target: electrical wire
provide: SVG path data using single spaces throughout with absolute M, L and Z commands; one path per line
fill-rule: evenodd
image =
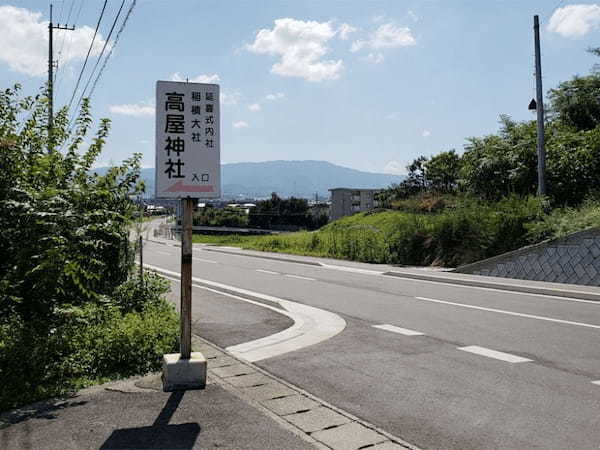
M 77 111 L 93 78 L 97 68 L 108 45 L 113 32 L 119 18 L 124 5 L 125 5 L 126 0 L 122 0 L 122 2 L 113 22 L 102 49 L 91 72 L 87 82 L 78 101 L 74 111 Z
M 89 58 L 89 56 L 93 47 L 98 30 L 103 17 L 108 0 L 105 0 L 99 17 L 96 26 L 93 37 L 81 70 L 74 90 L 68 105 L 68 109 L 70 109 L 76 94 L 87 63 Z
M 83 5 L 83 0 L 82 0 L 79 5 L 75 18 L 73 22 L 73 26 L 77 28 L 77 26 L 82 9 Z M 70 56 L 72 43 L 73 39 L 73 33 L 67 33 L 69 37 L 69 41 L 66 50 L 67 50 L 66 55 L 66 60 Z M 55 75 L 56 84 L 55 82 L 54 90 L 55 94 L 56 94 L 63 78 L 57 78 Z M 62 46 L 59 53 L 62 54 Z M 76 0 L 74 0 L 75 4 Z M 58 72 L 58 67 L 57 70 Z
M 91 98 L 94 92 L 98 82 L 102 75 L 111 56 L 119 41 L 120 37 L 126 26 L 135 6 L 136 6 L 137 0 L 133 0 L 131 5 L 118 31 L 114 42 L 105 58 L 103 63 L 92 86 L 88 95 L 88 98 Z M 74 115 L 69 123 L 68 134 L 71 133 L 75 125 L 76 113 Z M 65 142 L 63 146 L 67 143 Z

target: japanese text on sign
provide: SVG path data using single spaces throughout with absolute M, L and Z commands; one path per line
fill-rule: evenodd
M 220 125 L 219 85 L 211 84 L 159 81 L 156 90 L 156 197 L 181 198 L 185 197 L 200 198 L 215 198 L 220 196 Z

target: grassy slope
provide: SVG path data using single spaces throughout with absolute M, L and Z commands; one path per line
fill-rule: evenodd
M 327 257 L 376 263 L 389 263 L 415 265 L 436 265 L 455 266 L 475 261 L 549 238 L 560 236 L 594 226 L 600 226 L 600 204 L 589 201 L 576 209 L 556 209 L 547 215 L 535 205 L 510 202 L 502 206 L 473 205 L 437 213 L 419 213 L 391 210 L 374 213 L 359 213 L 328 224 L 316 232 L 300 232 L 269 236 L 251 236 L 229 235 L 222 236 L 194 235 L 194 242 L 236 246 L 247 249 Z

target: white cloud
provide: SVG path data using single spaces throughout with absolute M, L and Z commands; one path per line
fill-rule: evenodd
M 358 28 L 352 26 L 346 23 L 342 23 L 338 29 L 339 36 L 341 40 L 346 40 L 348 39 L 350 34 L 355 32 L 358 31 Z
M 428 130 L 423 130 L 422 135 L 422 136 L 426 138 L 430 136 L 431 134 L 432 133 Z
M 416 15 L 412 10 L 408 10 L 407 14 L 414 22 L 418 22 L 420 20 L 419 16 Z
M 150 144 L 150 141 L 145 139 L 143 139 L 138 142 L 141 144 L 145 144 L 143 145 Z
M 181 82 L 185 81 L 196 83 L 217 83 L 221 80 L 218 74 L 211 74 L 213 75 L 205 74 L 201 74 L 194 77 L 189 78 L 186 80 L 186 77 L 181 76 L 177 71 L 171 75 L 170 80 L 175 81 Z
M 600 28 L 600 5 L 594 4 L 575 4 L 556 9 L 550 19 L 547 29 L 550 31 L 555 32 L 565 37 L 571 38 L 580 37 L 588 33 L 594 29 Z
M 255 103 L 248 105 L 248 109 L 253 112 L 256 112 L 260 110 L 261 108 L 260 104 L 256 103 Z
M 387 163 L 383 169 L 383 173 L 392 174 L 397 175 L 406 174 L 406 169 L 403 164 L 402 165 L 399 161 L 393 160 Z
M 367 59 L 368 61 L 373 63 L 374 64 L 378 64 L 384 61 L 384 57 L 382 53 L 378 52 L 376 53 L 369 53 L 367 57 Z
M 368 40 L 358 40 L 354 42 L 351 47 L 351 51 L 354 52 L 361 50 L 363 48 L 368 48 L 376 50 L 399 47 L 412 46 L 416 44 L 416 41 L 412 34 L 411 28 L 405 27 L 398 27 L 392 23 L 385 23 L 387 24 L 380 25 L 370 36 Z
M 13 70 L 31 76 L 45 76 L 47 72 L 48 38 L 48 21 L 42 21 L 42 14 L 22 8 L 7 5 L 0 7 L 0 28 L 2 32 L 0 36 L 0 60 L 6 63 Z M 67 31 L 55 30 L 55 42 L 59 41 L 64 33 L 68 33 L 70 44 L 60 56 L 60 64 L 65 65 L 71 61 L 85 58 L 95 30 L 87 26 L 82 26 L 73 31 Z M 90 55 L 95 56 L 99 54 L 105 42 L 99 32 L 94 42 Z
M 154 116 L 155 112 L 155 107 L 145 102 L 141 102 L 136 104 L 131 104 L 113 105 L 109 107 L 109 111 L 114 114 L 136 117 L 145 117 Z
M 303 21 L 290 18 L 275 19 L 273 29 L 262 29 L 257 32 L 254 42 L 244 47 L 249 51 L 259 54 L 266 54 L 280 56 L 280 60 L 271 67 L 271 72 L 280 76 L 299 77 L 312 82 L 319 82 L 326 80 L 339 78 L 343 65 L 342 60 L 326 60 L 322 59 L 329 51 L 326 43 L 336 35 L 336 31 L 332 27 L 330 22 Z
M 264 97 L 268 100 L 273 101 L 277 100 L 282 99 L 285 97 L 285 94 L 281 92 L 276 92 L 278 93 L 270 94 L 269 94 Z
M 241 94 L 237 92 L 232 93 L 222 92 L 220 94 L 220 103 L 223 105 L 237 105 L 237 104 L 241 97 Z
M 247 128 L 249 125 L 247 122 L 243 121 L 238 121 L 233 123 L 233 127 L 237 129 L 243 128 Z

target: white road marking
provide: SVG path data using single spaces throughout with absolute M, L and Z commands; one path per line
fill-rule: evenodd
M 377 271 L 365 269 L 351 267 L 336 265 L 331 265 L 320 263 L 321 267 L 334 270 L 365 274 L 372 275 L 381 275 L 385 272 L 381 271 Z
M 172 254 L 171 253 L 157 250 L 154 252 L 160 254 L 164 255 L 168 255 L 171 256 Z
M 588 300 L 556 295 L 533 293 L 514 290 L 477 286 L 454 283 L 440 279 L 439 281 L 425 280 L 414 278 L 406 278 L 389 276 L 393 278 L 412 281 L 419 283 L 442 284 L 449 285 L 458 288 L 478 289 L 483 290 L 497 292 L 507 294 L 505 293 L 510 293 L 518 295 L 548 298 L 555 300 L 583 303 L 587 303 L 599 305 L 600 302 L 596 300 Z
M 322 342 L 340 333 L 346 326 L 345 320 L 336 314 L 318 308 L 260 293 L 220 283 L 193 277 L 192 281 L 196 287 L 207 289 L 213 288 L 215 292 L 270 309 L 292 318 L 294 325 L 276 334 L 252 341 L 228 347 L 227 350 L 236 356 L 248 361 L 253 362 L 280 355 Z M 164 275 L 179 280 L 179 273 L 171 271 L 147 264 L 148 269 L 154 270 Z M 246 295 L 279 304 L 284 310 L 232 294 L 231 292 L 242 295 Z
M 301 276 L 290 274 L 285 274 L 286 277 L 294 278 L 299 279 L 312 281 L 316 281 L 316 279 L 308 277 Z
M 466 347 L 460 347 L 457 349 L 464 351 L 483 356 L 500 360 L 511 363 L 531 362 L 533 360 L 503 352 L 497 351 L 483 347 L 475 346 L 468 346 Z
M 504 310 L 477 306 L 435 299 L 423 297 L 415 297 L 415 299 L 432 302 L 473 309 L 504 314 L 521 317 L 558 323 L 596 329 L 600 329 L 600 325 L 591 324 L 571 321 L 541 316 Z
M 193 260 L 196 260 L 202 262 L 208 263 L 217 264 L 217 261 L 209 260 L 196 257 L 192 257 Z
M 417 331 L 412 330 L 403 328 L 388 324 L 384 324 L 380 325 L 373 325 L 374 328 L 376 328 L 408 336 L 415 336 L 424 335 L 424 333 Z
M 592 381 L 592 384 L 599 385 L 600 385 L 600 380 L 595 380 L 597 381 Z
M 260 269 L 256 269 L 257 272 L 265 273 L 275 275 L 280 275 L 280 273 L 278 272 L 266 270 Z

